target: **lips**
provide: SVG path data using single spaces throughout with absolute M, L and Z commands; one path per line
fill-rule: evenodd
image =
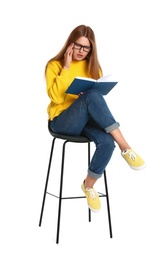
M 78 59 L 79 58 L 83 58 L 83 55 L 77 54 Z

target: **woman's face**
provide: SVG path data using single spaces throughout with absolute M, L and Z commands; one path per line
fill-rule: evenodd
M 80 61 L 85 59 L 88 54 L 91 50 L 91 46 L 89 40 L 85 37 L 81 37 L 77 39 L 76 42 L 74 42 L 73 52 L 72 59 L 76 61 Z

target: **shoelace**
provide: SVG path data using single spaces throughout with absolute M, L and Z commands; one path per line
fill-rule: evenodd
M 97 198 L 96 197 L 94 190 L 91 188 L 86 188 L 86 192 L 87 190 L 89 192 L 89 196 L 93 199 Z
M 135 160 L 136 156 L 136 154 L 132 151 L 128 151 L 128 152 L 130 159 Z

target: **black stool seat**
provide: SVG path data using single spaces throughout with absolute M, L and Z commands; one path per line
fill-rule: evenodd
M 63 135 L 59 134 L 51 133 L 52 136 L 56 138 L 66 140 L 70 142 L 74 142 L 83 143 L 91 142 L 91 140 L 86 137 L 82 136 L 71 136 Z
M 46 196 L 46 194 L 52 195 L 57 198 L 59 199 L 58 213 L 57 226 L 57 233 L 56 242 L 58 245 L 59 241 L 59 233 L 60 225 L 61 207 L 61 203 L 63 199 L 75 199 L 86 198 L 85 196 L 69 197 L 64 197 L 62 196 L 63 184 L 64 168 L 65 160 L 65 150 L 66 144 L 69 142 L 82 143 L 87 143 L 88 145 L 88 167 L 90 163 L 90 146 L 91 140 L 84 136 L 70 136 L 59 134 L 54 133 L 50 128 L 48 123 L 48 129 L 50 133 L 53 137 L 50 155 L 48 168 L 43 197 L 42 206 L 40 215 L 39 226 L 41 226 L 42 222 L 44 208 Z M 47 191 L 48 184 L 50 171 L 55 141 L 56 139 L 60 139 L 64 140 L 63 142 L 62 157 L 61 168 L 60 183 L 59 196 L 56 196 L 52 194 Z M 107 206 L 108 218 L 109 226 L 110 238 L 112 238 L 111 218 L 110 213 L 109 199 L 107 183 L 106 172 L 105 170 L 104 173 L 105 194 L 103 193 L 98 192 L 100 198 L 101 197 L 106 197 Z M 88 207 L 88 209 L 89 223 L 91 220 L 91 211 Z
M 48 123 L 48 129 L 50 133 L 53 137 L 69 141 L 70 142 L 79 142 L 77 143 L 91 142 L 91 140 L 86 137 L 81 135 L 82 136 L 72 136 L 60 134 L 58 134 L 52 131 L 52 130 L 49 125 Z

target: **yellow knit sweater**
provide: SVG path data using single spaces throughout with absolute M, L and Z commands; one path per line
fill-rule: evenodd
M 87 69 L 88 65 L 86 60 L 82 60 L 84 61 L 72 61 L 70 65 L 69 69 L 63 69 L 63 63 L 60 61 L 52 61 L 48 64 L 46 72 L 46 79 L 47 93 L 51 101 L 50 102 L 47 109 L 49 119 L 51 120 L 69 107 L 78 97 L 77 95 L 67 94 L 65 92 L 73 80 L 76 76 L 86 77 L 90 77 L 90 76 Z

